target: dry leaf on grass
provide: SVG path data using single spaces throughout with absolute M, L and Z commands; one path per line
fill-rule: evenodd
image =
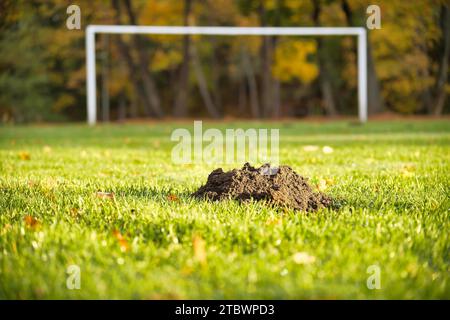
M 113 233 L 113 234 L 118 241 L 120 248 L 122 252 L 126 252 L 128 250 L 129 246 L 127 241 L 123 235 L 118 230 L 114 230 Z
M 80 216 L 81 212 L 78 208 L 71 208 L 69 211 L 70 216 L 76 218 L 78 218 Z
M 98 198 L 105 199 L 114 199 L 114 195 L 115 196 L 113 192 L 100 192 L 100 191 L 96 193 L 96 195 Z
M 283 221 L 282 218 L 269 218 L 266 222 L 265 224 L 268 225 L 281 225 Z
M 35 229 L 39 227 L 40 226 L 40 222 L 35 218 L 30 215 L 26 215 L 24 218 L 25 225 L 33 229 Z
M 30 153 L 25 151 L 23 151 L 18 154 L 20 155 L 18 155 L 21 160 L 30 160 L 31 158 Z

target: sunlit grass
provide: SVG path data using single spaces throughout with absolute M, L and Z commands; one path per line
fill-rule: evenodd
M 192 124 L 113 125 L 90 128 L 81 125 L 61 126 L 0 127 L 0 298 L 128 298 L 147 299 L 182 298 L 450 298 L 449 267 L 450 245 L 450 125 L 444 121 L 374 123 L 362 126 L 346 123 L 272 123 L 208 124 L 222 129 L 230 127 L 263 127 L 280 128 L 280 162 L 293 167 L 298 173 L 311 178 L 312 183 L 321 185 L 343 205 L 338 211 L 324 210 L 309 214 L 270 208 L 261 203 L 242 204 L 235 202 L 212 203 L 193 199 L 189 194 L 204 183 L 209 172 L 218 166 L 201 164 L 177 166 L 172 163 L 170 134 L 175 127 L 192 128 Z M 81 290 L 70 290 L 66 288 L 67 266 L 77 264 L 81 270 Z M 370 265 L 379 265 L 381 272 L 381 290 L 369 290 L 366 285 Z M 97 191 L 115 193 L 110 197 L 98 197 Z M 333 153 L 322 153 L 322 146 L 331 146 Z M 318 146 L 316 151 L 304 151 L 306 145 Z M 299 256 L 314 257 L 304 261 Z

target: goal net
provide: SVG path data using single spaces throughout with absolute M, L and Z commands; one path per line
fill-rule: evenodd
M 357 79 L 358 101 L 358 114 L 360 122 L 367 122 L 367 47 L 366 30 L 361 27 L 204 27 L 182 26 L 144 26 L 122 25 L 89 25 L 86 29 L 86 48 L 87 92 L 87 121 L 91 126 L 96 123 L 97 116 L 96 77 L 95 38 L 96 34 L 127 34 L 170 35 L 199 35 L 222 36 L 356 36 L 357 40 L 357 66 L 358 74 Z

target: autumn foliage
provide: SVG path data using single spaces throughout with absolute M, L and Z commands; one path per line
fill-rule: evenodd
M 357 109 L 357 94 L 356 41 L 351 37 L 235 37 L 98 35 L 96 39 L 99 117 L 104 120 L 122 120 L 128 118 L 149 118 L 197 116 L 220 118 L 225 116 L 270 118 L 284 116 L 355 114 Z M 85 27 L 90 24 L 114 24 L 220 26 L 366 26 L 368 0 L 311 0 L 299 1 L 285 0 L 247 1 L 209 0 L 148 0 L 78 1 L 81 11 L 81 30 L 66 29 L 67 3 L 59 1 L 6 1 L 1 2 L 0 33 L 0 118 L 2 122 L 20 122 L 46 120 L 85 120 L 86 114 Z M 398 1 L 381 0 L 377 2 L 381 9 L 381 29 L 368 31 L 369 110 L 371 114 L 387 111 L 409 114 L 443 114 L 450 110 L 446 96 L 449 90 L 448 77 L 448 63 L 450 51 L 448 2 L 442 0 Z

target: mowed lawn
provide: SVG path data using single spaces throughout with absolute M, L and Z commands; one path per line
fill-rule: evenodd
M 171 131 L 180 127 L 193 128 L 193 122 L 129 125 L 102 125 L 92 128 L 82 125 L 60 125 L 0 127 L 0 299 L 98 298 L 102 299 L 265 298 L 287 299 L 318 298 L 333 299 L 450 298 L 450 122 L 442 121 L 413 121 L 373 122 L 363 126 L 344 121 L 329 123 L 265 123 L 260 122 L 222 123 L 206 123 L 203 127 L 234 128 L 280 128 L 280 163 L 289 165 L 338 200 L 339 209 L 307 213 L 271 208 L 259 202 L 241 203 L 231 201 L 215 203 L 193 199 L 190 194 L 206 181 L 209 172 L 219 166 L 202 164 L 176 165 L 171 162 Z M 80 267 L 80 290 L 67 289 L 68 269 L 71 264 Z M 367 287 L 367 280 L 373 273 L 373 265 L 379 267 L 381 288 L 372 290 Z M 322 151 L 324 145 L 332 148 L 328 154 Z M 221 166 L 228 169 L 242 164 Z

